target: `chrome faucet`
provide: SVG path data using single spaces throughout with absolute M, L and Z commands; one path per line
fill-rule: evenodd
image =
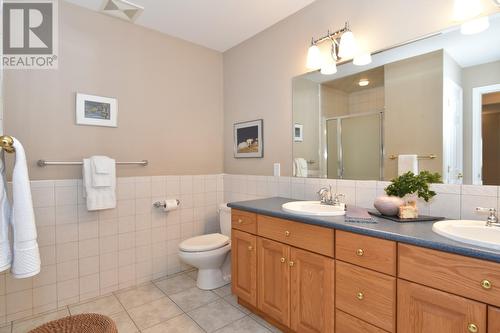
M 344 194 L 340 194 L 334 193 L 333 194 L 331 185 L 328 187 L 324 187 L 320 189 L 317 193 L 319 195 L 320 199 L 320 203 L 325 205 L 340 206 L 341 206 L 342 202 L 341 203 L 341 198 L 343 198 L 346 196 Z
M 497 210 L 494 208 L 489 208 L 477 207 L 476 210 L 476 212 L 487 212 L 490 214 L 489 215 L 486 222 L 486 226 L 489 227 L 500 227 L 499 218 L 498 220 L 497 214 Z

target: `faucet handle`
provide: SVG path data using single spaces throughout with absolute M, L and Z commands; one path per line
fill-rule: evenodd
M 489 226 L 490 226 L 498 224 L 497 210 L 496 208 L 492 208 L 476 207 L 476 212 L 488 212 L 489 214 L 486 225 Z

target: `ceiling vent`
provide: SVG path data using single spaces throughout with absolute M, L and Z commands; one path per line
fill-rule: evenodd
M 125 0 L 104 0 L 101 10 L 103 13 L 128 21 L 134 22 L 144 10 L 144 7 L 137 5 Z

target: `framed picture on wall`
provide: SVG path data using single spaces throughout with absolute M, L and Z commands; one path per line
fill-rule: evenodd
M 303 125 L 301 124 L 294 124 L 294 142 L 303 142 Z
M 76 124 L 79 125 L 103 126 L 110 127 L 117 127 L 117 100 L 114 98 L 104 97 L 77 93 L 76 100 Z
M 234 158 L 263 158 L 263 119 L 258 120 L 236 123 L 234 125 Z

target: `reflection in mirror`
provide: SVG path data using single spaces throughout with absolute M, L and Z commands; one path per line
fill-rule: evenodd
M 389 180 L 404 172 L 426 170 L 442 174 L 444 183 L 500 185 L 500 16 L 490 16 L 490 29 L 475 35 L 463 35 L 457 27 L 375 54 L 370 65 L 361 67 L 348 63 L 338 66 L 338 72 L 333 75 L 322 75 L 317 71 L 293 78 L 293 120 L 294 124 L 293 161 L 294 176 L 367 180 Z

